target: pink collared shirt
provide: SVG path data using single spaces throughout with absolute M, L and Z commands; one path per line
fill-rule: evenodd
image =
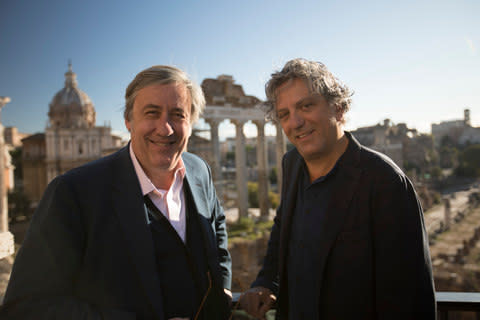
M 134 153 L 131 143 L 130 144 L 129 151 L 135 170 L 137 176 L 139 180 L 143 196 L 148 195 L 155 205 L 169 221 L 185 244 L 186 219 L 185 210 L 185 202 L 183 190 L 183 181 L 186 171 L 183 162 L 181 158 L 175 171 L 173 183 L 168 190 L 161 189 L 157 189 L 145 173 Z M 148 214 L 146 217 L 147 223 L 151 223 Z

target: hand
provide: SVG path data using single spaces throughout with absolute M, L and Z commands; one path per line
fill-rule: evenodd
M 272 307 L 276 300 L 275 296 L 270 289 L 262 287 L 255 287 L 250 289 L 243 293 L 239 300 L 240 302 L 240 307 L 252 316 L 259 319 L 265 319 L 265 313 Z

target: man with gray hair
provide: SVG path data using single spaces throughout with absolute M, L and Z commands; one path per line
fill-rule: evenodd
M 131 141 L 127 146 L 114 154 L 72 170 L 55 178 L 49 185 L 32 219 L 29 231 L 15 261 L 3 308 L 0 314 L 5 319 L 100 319 L 106 320 L 153 319 L 227 319 L 229 312 L 231 273 L 231 260 L 227 247 L 227 236 L 224 212 L 218 201 L 208 165 L 200 158 L 185 151 L 194 124 L 206 104 L 200 87 L 191 81 L 183 71 L 169 66 L 154 66 L 139 73 L 126 89 L 125 123 L 131 135 Z
M 249 290 L 240 298 L 241 306 L 256 318 L 265 318 L 265 312 L 277 301 L 277 319 L 309 319 L 436 319 L 436 307 L 430 257 L 422 210 L 411 182 L 405 175 L 387 156 L 361 146 L 352 135 L 343 129 L 345 114 L 350 108 L 352 92 L 321 63 L 299 59 L 287 62 L 282 70 L 273 74 L 266 86 L 268 105 L 267 113 L 281 125 L 284 132 L 295 148 L 285 154 L 282 165 L 283 179 L 280 204 L 275 218 L 263 267 Z

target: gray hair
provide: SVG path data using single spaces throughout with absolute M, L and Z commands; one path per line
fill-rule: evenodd
M 153 84 L 166 84 L 177 83 L 185 85 L 190 95 L 191 101 L 191 108 L 190 123 L 193 124 L 198 120 L 205 107 L 205 98 L 202 89 L 196 83 L 189 79 L 188 75 L 183 71 L 175 67 L 162 65 L 157 65 L 146 69 L 137 74 L 133 81 L 128 86 L 126 90 L 125 97 L 126 102 L 124 112 L 124 117 L 127 121 L 131 120 L 132 113 L 134 102 L 139 90 Z
M 268 119 L 277 122 L 278 120 L 275 109 L 276 97 L 276 92 L 279 87 L 286 82 L 293 79 L 300 79 L 304 80 L 311 93 L 316 93 L 325 98 L 330 107 L 334 107 L 337 112 L 341 112 L 342 116 L 341 122 L 345 123 L 344 115 L 350 108 L 352 100 L 351 99 L 353 92 L 329 71 L 324 64 L 320 62 L 310 61 L 301 58 L 297 58 L 287 62 L 281 71 L 276 72 L 271 75 L 271 79 L 265 84 L 265 89 L 267 100 L 264 108 Z

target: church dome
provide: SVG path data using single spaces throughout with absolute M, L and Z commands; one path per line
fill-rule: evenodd
M 96 114 L 93 104 L 87 94 L 78 88 L 77 84 L 76 75 L 72 70 L 72 66 L 69 62 L 69 69 L 65 74 L 65 85 L 53 98 L 50 104 L 49 112 L 48 114 L 50 127 L 57 128 L 87 128 L 94 127 Z

